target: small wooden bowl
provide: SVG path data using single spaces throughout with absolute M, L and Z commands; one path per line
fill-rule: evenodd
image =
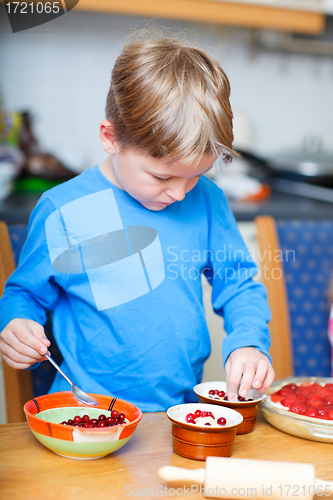
M 171 407 L 167 411 L 167 415 L 172 423 L 172 444 L 174 452 L 183 457 L 198 460 L 204 460 L 209 456 L 229 457 L 231 455 L 233 442 L 235 438 L 237 427 L 242 423 L 243 417 L 237 412 L 228 408 L 206 404 L 194 403 L 189 403 Z M 188 423 L 185 418 L 188 413 L 193 413 L 197 410 L 208 411 L 213 412 L 216 422 L 219 417 L 225 417 L 227 421 L 226 426 L 219 426 L 215 427 Z
M 209 395 L 209 390 L 214 389 L 221 391 L 227 392 L 227 383 L 223 381 L 214 381 L 212 382 L 207 382 L 196 385 L 193 390 L 201 402 L 226 407 L 235 410 L 241 414 L 243 418 L 243 422 L 237 429 L 237 434 L 245 434 L 251 432 L 254 428 L 260 402 L 265 398 L 265 395 L 251 388 L 247 397 L 253 401 L 226 401 L 222 399 L 214 399 L 214 396 Z

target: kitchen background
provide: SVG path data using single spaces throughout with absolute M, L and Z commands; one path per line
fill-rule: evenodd
M 104 116 L 104 108 L 113 64 L 127 37 L 137 30 L 153 26 L 185 34 L 187 39 L 201 45 L 215 55 L 227 73 L 231 82 L 231 100 L 235 115 L 235 148 L 250 154 L 251 168 L 245 161 L 234 163 L 224 171 L 225 176 L 235 172 L 241 176 L 245 173 L 271 187 L 260 195 L 246 198 L 246 190 L 250 187 L 245 183 L 245 195 L 231 189 L 228 193 L 230 202 L 247 243 L 252 247 L 256 245 L 252 228 L 241 221 L 251 221 L 257 214 L 270 214 L 276 217 L 332 218 L 333 212 L 333 16 L 327 15 L 324 32 L 316 35 L 271 30 L 264 25 L 259 29 L 237 25 L 237 21 L 228 25 L 175 20 L 73 10 L 50 23 L 25 31 L 12 34 L 3 4 L 0 4 L 0 105 L 5 112 L 26 111 L 31 115 L 34 134 L 42 151 L 53 155 L 75 174 L 102 161 L 106 157 L 99 140 L 99 125 Z M 300 151 L 305 140 L 310 146 L 310 151 L 317 155 L 318 141 L 330 160 L 329 174 L 320 179 L 321 188 L 305 197 L 303 181 L 308 179 L 285 175 L 286 185 L 277 184 L 265 170 L 267 166 L 255 157 L 271 160 L 274 155 L 289 150 Z M 30 212 L 39 196 L 38 192 L 26 193 L 19 191 L 0 198 L 0 218 L 10 223 L 27 222 Z M 211 380 L 219 366 L 218 378 L 223 380 L 224 374 L 221 365 L 221 320 L 211 312 L 209 287 L 204 286 L 204 297 L 215 353 L 206 369 L 206 378 Z M 5 420 L 4 406 L 0 404 L 0 422 Z M 1 166 L 0 162 L 0 194 L 5 181 L 1 180 Z M 229 186 L 234 185 L 231 175 L 227 181 Z M 0 369 L 0 400 L 1 396 L 1 373 Z M 234 183 L 239 186 L 238 177 Z
M 235 113 L 235 147 L 266 157 L 288 149 L 300 149 L 306 138 L 320 140 L 322 149 L 333 151 L 333 17 L 327 16 L 325 32 L 319 36 L 297 35 L 305 40 L 328 41 L 325 55 L 310 54 L 311 49 L 306 48 L 304 53 L 294 53 L 278 47 L 285 33 L 226 25 L 144 18 L 73 10 L 60 18 L 39 27 L 13 34 L 10 29 L 4 6 L 0 4 L 0 94 L 3 106 L 7 110 L 30 111 L 33 121 L 33 129 L 43 151 L 53 154 L 72 170 L 79 172 L 103 160 L 105 156 L 98 137 L 99 123 L 104 117 L 104 106 L 113 64 L 125 40 L 133 31 L 154 25 L 186 33 L 187 38 L 203 46 L 214 54 L 227 72 L 232 86 L 231 102 Z

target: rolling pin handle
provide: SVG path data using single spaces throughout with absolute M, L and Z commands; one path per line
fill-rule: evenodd
M 205 480 L 205 469 L 197 469 L 191 470 L 178 467 L 170 466 L 163 466 L 158 470 L 158 474 L 161 479 L 167 482 L 188 482 L 195 483 L 203 485 Z

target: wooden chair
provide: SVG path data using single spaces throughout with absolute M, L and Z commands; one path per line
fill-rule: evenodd
M 280 245 L 274 218 L 267 216 L 259 216 L 255 220 L 259 250 L 261 273 L 261 280 L 267 289 L 267 296 L 271 311 L 271 320 L 269 324 L 269 328 L 271 336 L 271 346 L 270 351 L 276 376 L 276 379 L 282 379 L 294 374 L 293 352 L 290 320 L 284 271 L 283 266 L 281 261 L 275 261 L 272 256 L 277 255 L 280 249 Z
M 272 314 L 272 319 L 269 326 L 272 339 L 271 353 L 277 380 L 291 375 L 302 376 L 331 376 L 331 349 L 327 335 L 327 328 L 329 316 L 329 299 L 328 294 L 333 273 L 333 220 L 275 220 L 271 217 L 257 217 L 255 221 L 257 229 L 261 269 L 261 281 L 266 285 Z
M 26 421 L 23 409 L 24 403 L 33 398 L 33 388 L 31 370 L 16 370 L 10 367 L 2 360 L 6 401 L 7 422 L 10 423 Z M 7 226 L 4 222 L 0 221 L 0 296 L 2 296 L 6 281 L 15 269 L 15 264 L 10 237 Z

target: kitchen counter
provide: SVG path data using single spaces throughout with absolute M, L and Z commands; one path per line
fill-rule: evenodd
M 333 219 L 333 203 L 311 199 L 306 197 L 275 191 L 273 191 L 269 199 L 261 202 L 245 203 L 230 201 L 231 208 L 235 216 L 238 221 L 248 221 L 252 220 L 259 215 L 269 215 L 277 219 Z
M 252 220 L 259 215 L 269 215 L 277 219 L 329 219 L 333 218 L 333 203 L 308 198 L 287 193 L 279 192 L 273 190 L 271 197 L 267 200 L 260 202 L 245 203 L 233 201 L 229 201 L 237 221 L 248 221 Z M 0 220 L 4 221 L 8 224 L 26 224 L 32 211 L 38 200 L 40 195 L 35 194 L 19 193 L 11 196 L 0 203 Z

